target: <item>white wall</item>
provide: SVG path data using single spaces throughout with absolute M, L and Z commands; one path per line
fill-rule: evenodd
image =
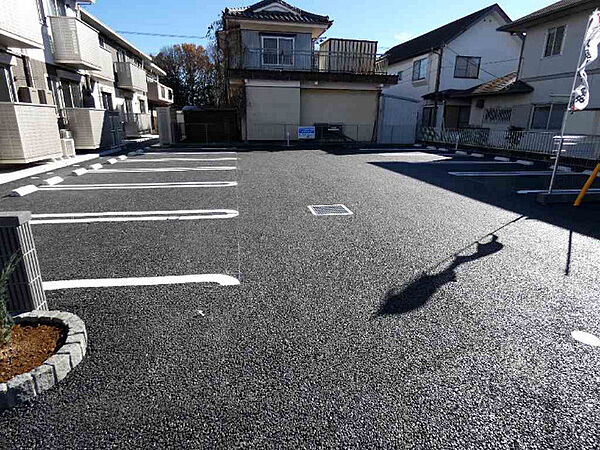
M 440 85 L 439 90 L 454 89 L 467 89 L 478 85 L 517 70 L 519 57 L 521 49 L 521 39 L 510 34 L 496 31 L 499 26 L 507 23 L 497 12 L 492 12 L 486 16 L 455 39 L 447 44 L 443 51 L 440 75 Z M 425 103 L 422 96 L 435 91 L 436 85 L 439 56 L 434 52 L 389 65 L 388 73 L 395 74 L 403 70 L 403 78 L 398 84 L 384 89 L 383 93 L 394 97 L 404 97 L 420 101 L 417 110 L 421 111 Z M 477 79 L 470 79 L 454 78 L 454 73 L 457 54 L 464 56 L 470 56 L 481 57 L 481 70 Z M 390 125 L 402 125 L 407 127 L 407 118 L 404 109 L 406 105 L 401 102 L 389 101 L 383 111 L 383 123 Z M 429 62 L 427 77 L 425 81 L 412 82 L 413 62 L 426 56 Z M 440 104 L 437 116 L 438 126 L 443 121 L 443 108 Z M 416 129 L 416 122 L 409 125 Z
M 497 12 L 493 12 L 471 27 L 447 45 L 444 49 L 440 86 L 440 90 L 453 89 L 467 89 L 508 74 L 517 70 L 522 40 L 505 32 L 498 32 L 497 28 L 506 23 Z M 481 64 L 479 74 L 479 78 L 475 79 L 454 78 L 457 54 L 464 56 L 481 57 Z
M 577 65 L 588 18 L 592 11 L 580 13 L 564 18 L 548 22 L 528 29 L 523 54 L 523 62 L 520 73 L 520 79 L 534 87 L 532 102 L 536 104 L 568 101 L 573 80 L 573 75 Z M 563 43 L 562 53 L 556 56 L 544 57 L 546 38 L 548 29 L 566 24 L 566 31 Z M 591 96 L 589 108 L 600 108 L 600 74 L 589 73 L 600 69 L 600 61 L 596 61 L 588 69 Z

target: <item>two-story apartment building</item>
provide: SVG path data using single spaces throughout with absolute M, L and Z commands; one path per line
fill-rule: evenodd
M 378 70 L 377 61 L 377 43 L 372 41 L 329 39 L 321 43 L 317 51 L 317 42 L 333 23 L 328 17 L 304 11 L 280 0 L 265 0 L 248 7 L 236 9 L 228 8 L 222 13 L 223 29 L 219 34 L 219 43 L 227 62 L 228 88 L 231 102 L 239 106 L 242 137 L 247 140 L 296 140 L 299 126 L 315 126 L 317 139 L 338 138 L 357 141 L 371 141 L 376 135 L 380 93 L 383 87 L 395 83 L 396 78 Z
M 146 77 L 164 74 L 149 57 L 81 7 L 91 1 L 65 0 L 1 0 L 0 5 L 0 162 L 25 162 L 58 157 L 72 152 L 74 148 L 85 150 L 120 146 L 124 135 L 135 136 L 152 129 L 149 109 L 150 92 Z
M 509 18 L 499 5 L 494 4 L 392 48 L 386 52 L 381 62 L 389 73 L 398 74 L 398 84 L 385 88 L 382 110 L 382 129 L 380 133 L 382 140 L 389 138 L 386 129 L 402 127 L 402 134 L 395 133 L 394 140 L 402 139 L 407 142 L 414 138 L 417 125 L 455 128 L 469 123 L 470 101 L 466 99 L 454 98 L 450 95 L 455 91 L 468 89 L 517 70 L 522 40 L 520 35 L 497 33 L 497 28 L 510 22 Z

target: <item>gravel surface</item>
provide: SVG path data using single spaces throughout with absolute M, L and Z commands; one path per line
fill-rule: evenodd
M 192 181 L 239 181 L 239 187 L 209 189 L 40 192 L 21 198 L 0 198 L 3 210 L 30 210 L 35 213 L 227 208 L 240 211 L 238 219 L 190 222 L 44 225 L 34 227 L 44 280 L 223 273 L 240 277 L 242 285 L 228 288 L 204 284 L 49 291 L 49 308 L 74 312 L 86 322 L 89 340 L 87 357 L 64 381 L 32 402 L 0 414 L 0 448 L 315 448 L 320 447 L 441 449 L 594 449 L 600 447 L 600 350 L 572 340 L 571 331 L 581 330 L 600 335 L 599 291 L 600 205 L 542 207 L 515 190 L 547 185 L 547 177 L 467 178 L 449 176 L 448 171 L 541 170 L 519 165 L 467 164 L 480 159 L 457 156 L 465 165 L 427 165 L 443 156 L 414 152 L 384 156 L 379 152 L 312 151 L 240 151 L 237 172 L 129 174 L 91 174 L 76 178 L 57 170 L 71 184 Z M 351 216 L 314 217 L 306 205 L 343 203 L 355 213 Z M 578 188 L 586 177 L 576 175 L 558 178 L 562 187 Z M 208 163 L 147 163 L 153 167 L 191 167 Z M 131 163 L 119 163 L 109 168 L 138 167 Z M 3 196 L 16 185 L 1 185 Z

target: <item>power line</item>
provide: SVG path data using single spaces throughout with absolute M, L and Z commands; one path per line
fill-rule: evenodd
M 196 39 L 210 39 L 206 36 L 190 35 L 175 35 L 171 34 L 151 33 L 144 32 L 126 31 L 118 31 L 117 29 L 117 33 L 126 34 L 161 37 L 183 38 Z

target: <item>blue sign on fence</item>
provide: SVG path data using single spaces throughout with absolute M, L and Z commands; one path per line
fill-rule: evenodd
M 315 127 L 313 126 L 309 126 L 305 127 L 298 127 L 298 139 L 315 139 Z

